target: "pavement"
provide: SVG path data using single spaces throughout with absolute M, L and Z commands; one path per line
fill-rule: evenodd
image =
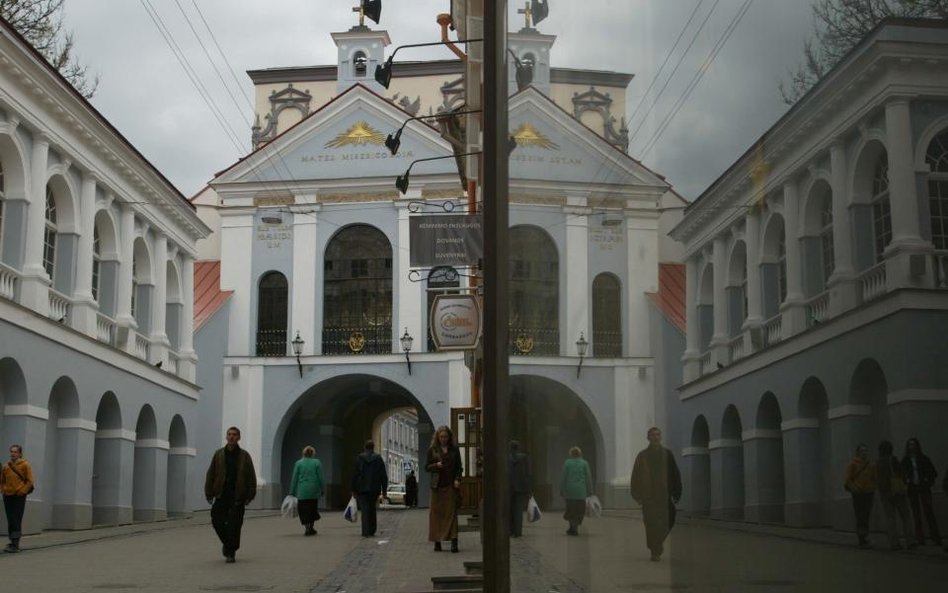
M 379 514 L 379 530 L 374 538 L 361 538 L 358 525 L 345 522 L 339 512 L 323 512 L 316 537 L 303 537 L 300 524 L 268 512 L 248 511 L 236 564 L 225 564 L 206 512 L 190 518 L 73 532 L 47 532 L 25 538 L 21 554 L 0 554 L 0 591 L 68 592 L 135 591 L 174 592 L 197 591 L 282 591 L 308 593 L 411 592 L 431 590 L 431 576 L 464 575 L 463 562 L 482 559 L 478 532 L 460 533 L 460 553 L 434 552 L 427 538 L 426 509 L 384 508 Z M 633 591 L 785 592 L 838 591 L 943 591 L 948 571 L 948 554 L 935 547 L 924 547 L 912 552 L 889 552 L 883 534 L 873 534 L 876 550 L 857 550 L 853 534 L 685 518 L 673 530 L 662 562 L 650 562 L 638 511 L 608 511 L 600 518 L 586 520 L 577 538 L 564 535 L 566 525 L 555 511 L 548 511 L 538 523 L 524 525 L 524 537 L 511 539 L 511 592 L 526 593 L 628 592 Z

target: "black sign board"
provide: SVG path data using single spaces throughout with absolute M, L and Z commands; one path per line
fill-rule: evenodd
M 415 267 L 464 266 L 476 264 L 483 255 L 483 242 L 482 219 L 479 215 L 461 214 L 453 215 L 413 215 L 409 218 L 410 230 L 410 266 Z

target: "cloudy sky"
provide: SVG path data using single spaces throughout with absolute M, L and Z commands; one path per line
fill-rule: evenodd
M 187 196 L 196 192 L 215 174 L 247 151 L 250 134 L 252 88 L 246 70 L 270 67 L 333 64 L 337 56 L 329 32 L 346 30 L 357 21 L 350 10 L 358 0 L 124 0 L 66 0 L 65 25 L 75 33 L 77 55 L 101 79 L 93 104 Z M 629 88 L 628 113 L 633 114 L 631 154 L 665 176 L 686 197 L 692 200 L 786 111 L 776 85 L 798 61 L 812 23 L 808 0 L 549 0 L 550 16 L 537 28 L 558 37 L 552 53 L 553 66 L 629 72 L 636 75 Z M 436 14 L 448 11 L 449 0 L 383 0 L 382 24 L 396 45 L 437 40 Z M 148 12 L 153 9 L 226 121 L 219 123 L 192 83 Z M 447 58 L 451 55 L 442 48 L 415 51 L 404 59 Z M 511 30 L 521 27 L 522 21 L 512 0 L 510 10 Z M 680 42 L 659 78 L 656 74 L 680 35 Z M 201 47 L 201 42 L 217 65 L 219 77 Z M 686 101 L 680 102 L 689 86 L 694 86 Z M 694 75 L 702 69 L 705 75 L 697 82 Z

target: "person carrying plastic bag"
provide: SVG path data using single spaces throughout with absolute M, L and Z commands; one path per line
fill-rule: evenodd
M 589 465 L 582 457 L 582 450 L 574 445 L 569 451 L 569 457 L 564 463 L 561 479 L 560 494 L 566 501 L 566 510 L 563 517 L 569 524 L 569 528 L 566 533 L 572 536 L 578 535 L 578 528 L 581 524 L 586 513 L 587 503 L 587 497 L 593 496 L 593 482 Z

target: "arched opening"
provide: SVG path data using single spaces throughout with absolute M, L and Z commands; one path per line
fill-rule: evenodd
M 94 525 L 116 524 L 131 520 L 130 505 L 122 497 L 123 488 L 129 487 L 122 470 L 123 461 L 128 462 L 128 447 L 124 438 L 119 402 L 114 393 L 106 392 L 102 397 L 97 409 L 93 467 L 92 505 L 93 509 L 92 521 Z
M 178 268 L 173 261 L 168 261 L 166 265 L 166 315 L 165 319 L 167 336 L 169 341 L 171 350 L 177 352 L 180 348 L 181 328 L 184 304 L 181 292 L 180 276 Z
M 557 247 L 546 231 L 538 227 L 526 225 L 512 226 L 509 232 L 510 271 L 509 290 L 509 317 L 510 353 L 514 355 L 539 355 L 554 356 L 559 354 L 559 261 Z
M 168 517 L 178 517 L 188 515 L 187 494 L 189 488 L 188 479 L 190 462 L 193 456 L 188 447 L 188 440 L 186 427 L 181 415 L 175 415 L 170 424 L 168 440 L 169 446 L 167 468 L 167 486 L 166 490 L 167 512 Z
M 102 209 L 96 213 L 94 225 L 92 287 L 93 295 L 99 305 L 99 313 L 113 319 L 116 314 L 118 278 L 120 265 L 118 256 L 117 239 L 114 222 L 108 211 Z M 114 340 L 108 339 L 109 344 Z
M 314 385 L 297 400 L 284 415 L 274 437 L 270 479 L 282 486 L 282 491 L 287 493 L 294 463 L 301 457 L 301 450 L 308 444 L 316 449 L 316 456 L 321 462 L 326 486 L 325 495 L 319 505 L 329 508 L 343 508 L 349 499 L 356 459 L 367 439 L 374 439 L 377 452 L 386 460 L 399 458 L 419 469 L 430 441 L 434 424 L 424 407 L 407 388 L 374 375 L 356 374 L 332 378 Z M 404 419 L 414 414 L 414 435 L 393 435 L 392 446 L 388 444 L 388 435 L 381 432 L 385 421 L 394 417 Z M 428 506 L 428 474 L 424 471 L 417 471 L 419 483 L 419 506 Z M 399 477 L 399 469 L 388 466 L 389 480 Z
M 797 417 L 786 431 L 786 439 L 788 447 L 788 487 L 792 487 L 785 506 L 787 522 L 791 525 L 805 527 L 828 526 L 832 524 L 832 500 L 835 495 L 835 487 L 838 482 L 838 469 L 833 465 L 831 431 L 828 416 L 828 398 L 824 385 L 815 377 L 809 377 L 804 381 L 799 394 Z
M 762 311 L 765 319 L 775 319 L 780 313 L 780 306 L 785 300 L 787 293 L 786 241 L 785 223 L 782 216 L 778 214 L 773 214 L 767 224 L 763 237 L 760 271 L 762 291 Z
M 53 386 L 49 395 L 47 428 L 45 436 L 45 456 L 43 466 L 46 470 L 41 481 L 36 484 L 37 493 L 46 503 L 47 516 L 43 523 L 53 529 L 65 529 L 76 528 L 76 510 L 72 505 L 76 499 L 77 489 L 80 480 L 87 477 L 77 475 L 78 457 L 83 452 L 79 450 L 78 430 L 75 426 L 75 421 L 79 416 L 79 402 L 76 386 L 70 378 L 65 376 L 59 378 Z
M 884 260 L 884 250 L 892 238 L 891 211 L 888 189 L 887 154 L 885 146 L 879 140 L 872 140 L 862 149 L 856 161 L 852 178 L 853 198 L 851 206 L 854 241 L 854 265 L 858 271 L 864 271 Z
M 361 50 L 357 50 L 353 56 L 352 62 L 354 67 L 353 73 L 356 78 L 362 78 L 366 76 L 368 64 L 368 59 L 366 53 Z
M 256 356 L 274 356 L 281 357 L 287 355 L 288 335 L 288 303 L 289 295 L 288 282 L 285 276 L 280 272 L 272 271 L 262 274 L 258 288 L 256 351 Z
M 20 152 L 12 137 L 5 134 L 0 134 L 0 270 L 5 266 L 15 269 L 21 267 L 22 251 L 22 243 L 19 235 L 9 229 L 25 228 L 28 204 L 25 193 L 25 184 L 26 174 Z M 15 289 L 14 278 L 11 274 L 8 278 L 0 276 L 0 297 L 11 299 L 15 298 Z
M 805 209 L 803 214 L 804 230 L 801 242 L 803 261 L 803 279 L 805 294 L 809 297 L 814 297 L 827 289 L 829 279 L 835 267 L 833 224 L 833 198 L 832 190 L 828 182 L 822 179 L 815 182 L 811 188 L 805 204 Z
M 510 379 L 510 438 L 521 442 L 521 450 L 529 456 L 532 476 L 534 495 L 541 508 L 565 508 L 565 502 L 559 495 L 559 483 L 563 463 L 571 446 L 579 446 L 591 469 L 594 483 L 601 484 L 605 481 L 605 451 L 601 430 L 590 409 L 577 394 L 567 387 L 548 378 L 532 375 L 512 375 Z
M 857 366 L 851 378 L 849 401 L 851 405 L 862 406 L 864 410 L 857 410 L 856 415 L 850 416 L 853 422 L 851 444 L 847 449 L 850 453 L 860 441 L 866 443 L 872 452 L 882 439 L 890 438 L 888 404 L 888 390 L 886 377 L 880 365 L 874 359 L 864 359 Z
M 70 188 L 63 175 L 57 174 L 51 177 L 46 187 L 45 200 L 45 217 L 43 262 L 44 268 L 51 281 L 51 288 L 62 295 L 51 311 L 49 316 L 59 319 L 68 315 L 69 311 L 68 300 L 74 291 L 74 277 L 78 238 L 75 227 L 75 215 Z
M 136 436 L 134 454 L 132 500 L 134 521 L 154 521 L 166 518 L 166 504 L 167 446 L 157 439 L 157 424 L 154 411 L 147 403 L 140 411 L 136 425 Z
M 460 286 L 460 276 L 457 271 L 452 267 L 443 266 L 432 269 L 427 278 L 427 312 L 426 319 L 430 320 L 431 313 L 435 298 L 440 294 L 457 294 L 457 290 Z M 435 351 L 435 345 L 432 334 L 432 329 L 429 324 L 427 335 L 427 351 L 431 352 Z
M 742 425 L 739 413 L 734 405 L 729 405 L 724 412 L 721 427 L 721 441 L 718 446 L 719 456 L 717 467 L 713 467 L 721 482 L 718 490 L 720 494 L 720 504 L 712 506 L 712 513 L 716 511 L 721 517 L 729 519 L 744 519 L 745 491 L 744 452 L 743 433 Z M 718 509 L 713 508 L 718 505 Z
M 728 318 L 728 333 L 731 338 L 735 338 L 741 334 L 748 313 L 747 298 L 747 262 L 746 243 L 741 240 L 737 240 L 731 251 L 727 277 L 726 294 Z
M 936 250 L 948 251 L 948 129 L 941 132 L 932 140 L 927 148 L 925 161 L 929 168 L 928 185 L 928 197 L 932 242 Z M 948 286 L 948 261 L 944 257 L 941 261 L 942 269 L 938 270 L 939 274 L 940 286 L 944 287 Z
M 151 318 L 153 287 L 154 282 L 151 271 L 151 255 L 145 240 L 140 237 L 134 240 L 132 270 L 132 294 L 131 313 L 137 324 L 137 331 L 140 336 L 148 336 L 151 331 Z
M 0 156 L 0 262 L 3 262 L 4 227 L 4 207 L 6 202 L 5 199 L 5 184 L 2 153 Z M 7 298 L 11 298 L 9 296 L 3 295 Z
M 612 273 L 600 273 L 594 279 L 592 289 L 592 315 L 593 319 L 592 356 L 602 358 L 614 358 L 622 356 L 621 287 L 619 279 Z
M 379 230 L 369 225 L 360 224 L 343 228 L 331 239 L 326 249 L 324 264 L 323 354 L 335 355 L 352 354 L 383 354 L 393 352 L 392 314 L 393 310 L 393 282 L 392 247 L 387 237 Z
M 703 415 L 699 415 L 693 422 L 690 441 L 690 450 L 687 457 L 689 484 L 686 491 L 690 490 L 690 511 L 704 516 L 710 512 L 711 504 L 711 466 L 708 448 L 710 444 L 710 434 L 707 421 Z
M 782 416 L 778 401 L 772 392 L 763 394 L 758 406 L 754 433 L 752 439 L 745 443 L 746 454 L 751 458 L 756 470 L 756 487 L 752 495 L 755 500 L 746 506 L 749 517 L 760 522 L 775 523 L 782 523 L 784 519 L 785 488 L 783 435 L 781 430 Z
M 0 362 L 0 431 L 10 443 L 18 442 L 23 443 L 25 434 L 25 426 L 21 421 L 14 422 L 12 418 L 5 416 L 4 411 L 6 406 L 17 405 L 25 405 L 28 401 L 27 387 L 24 374 L 19 364 L 13 358 L 2 358 Z
M 709 263 L 704 266 L 698 282 L 697 316 L 699 341 L 699 351 L 704 352 L 708 350 L 714 333 L 714 309 L 713 272 L 713 265 Z

